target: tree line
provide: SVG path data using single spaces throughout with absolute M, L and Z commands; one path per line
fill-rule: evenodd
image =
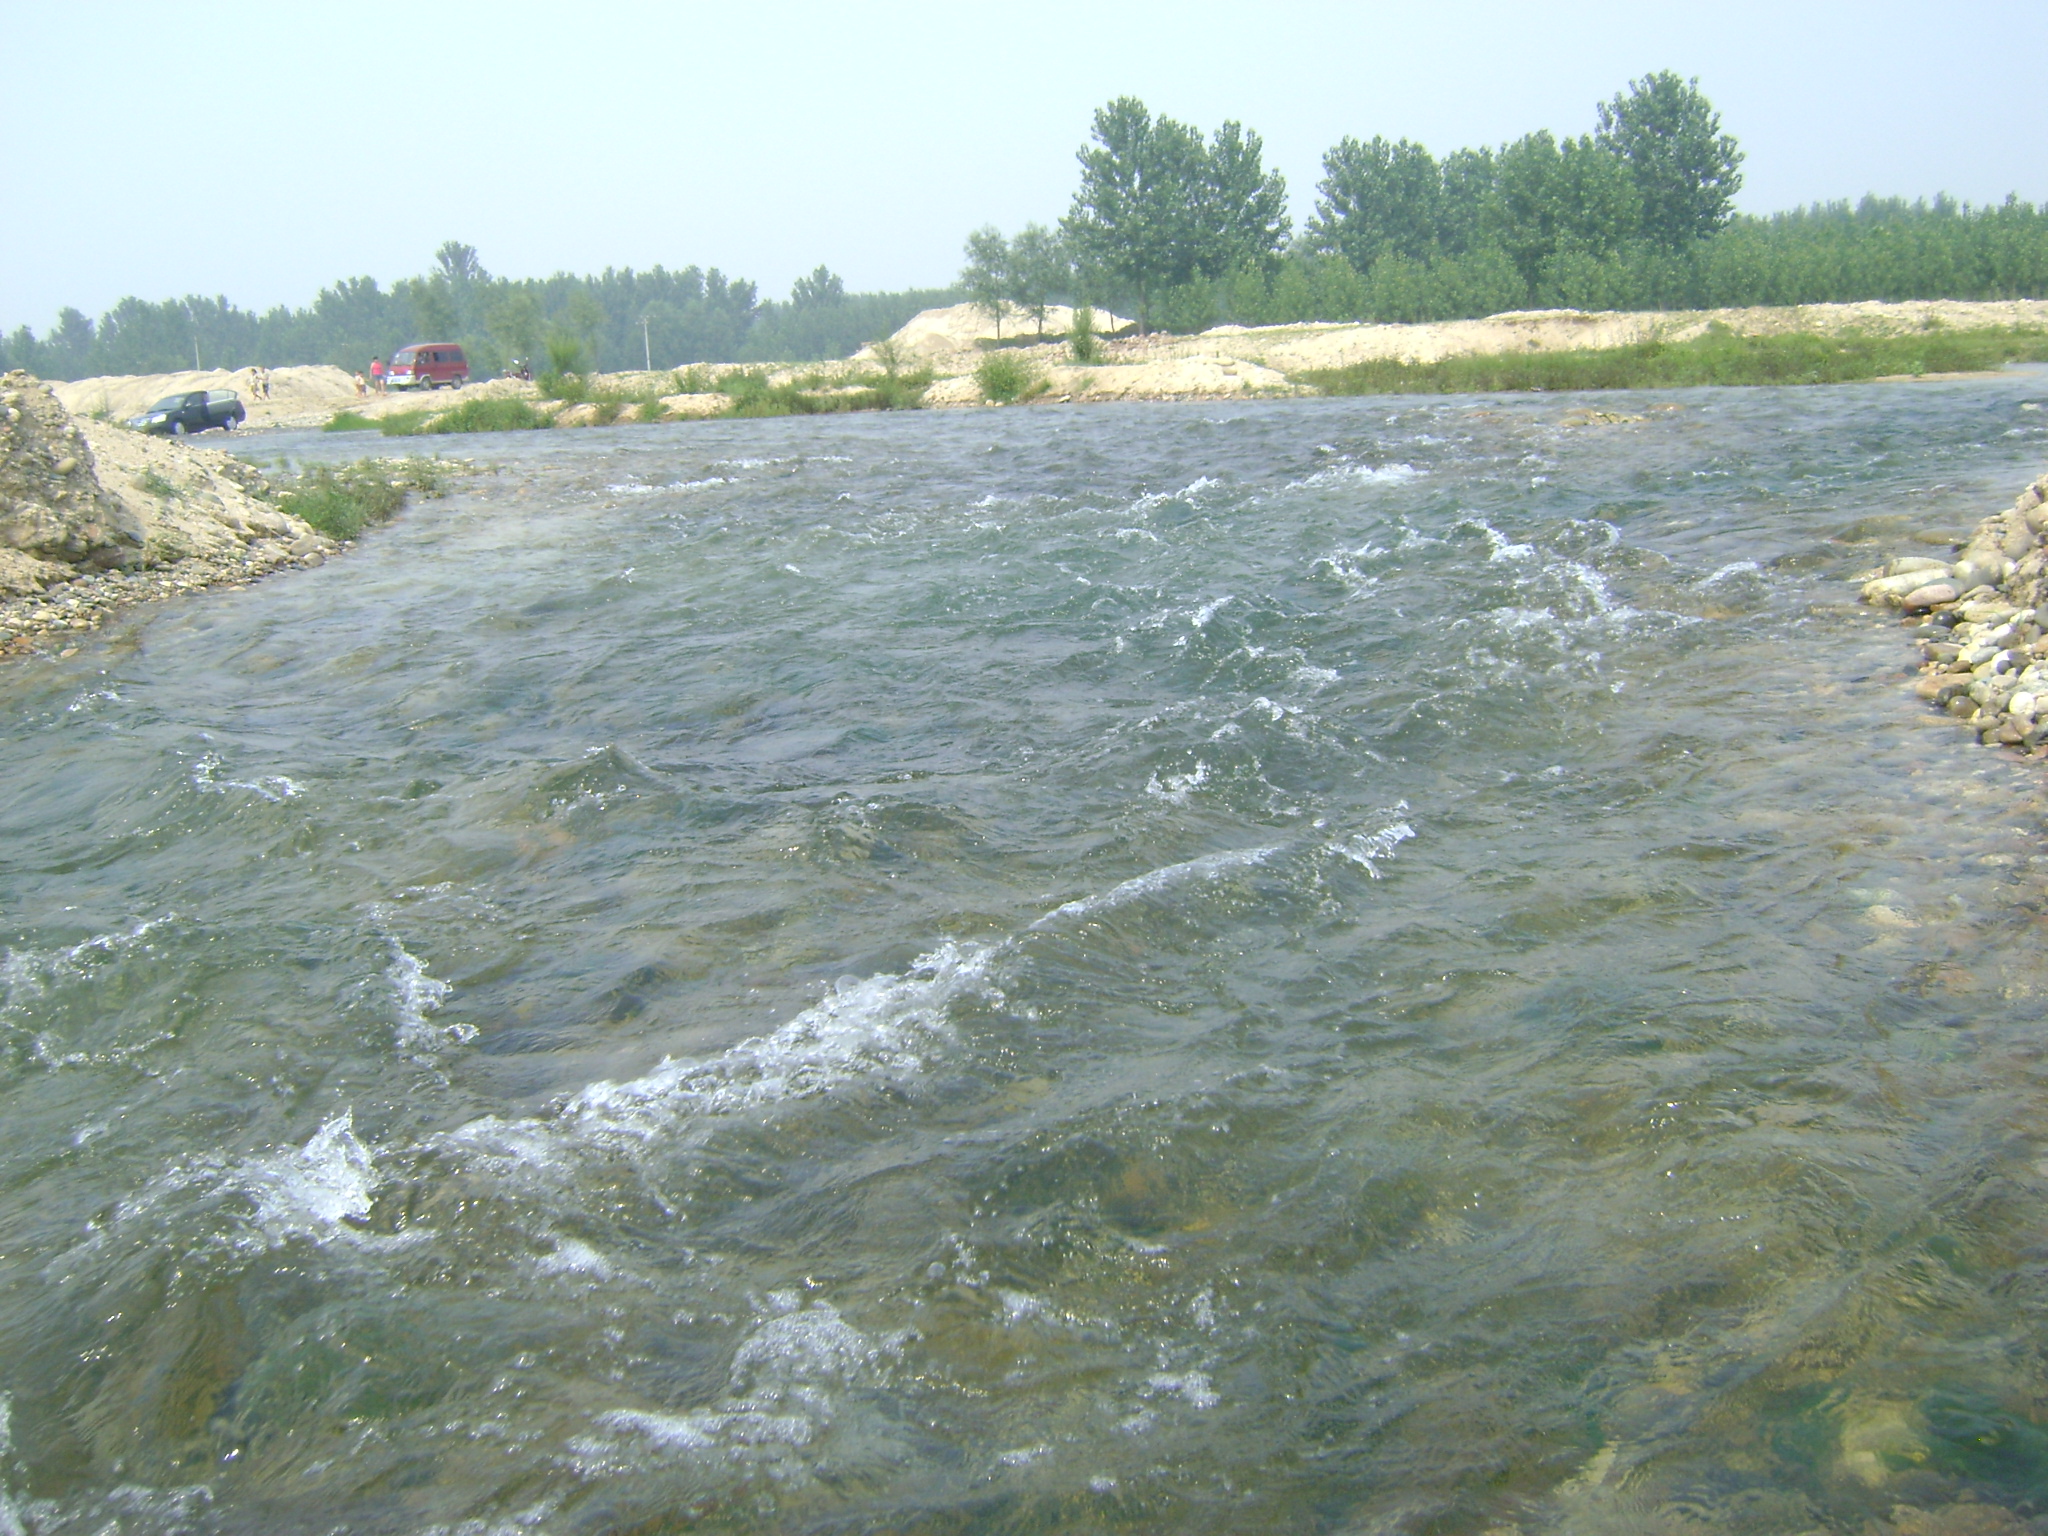
M 1744 155 L 1697 84 L 1667 72 L 1643 77 L 1595 108 L 1593 130 L 1564 138 L 1542 129 L 1503 146 L 1458 149 L 1440 159 L 1414 141 L 1346 137 L 1324 154 L 1313 212 L 1297 233 L 1287 216 L 1284 178 L 1263 166 L 1260 136 L 1230 121 L 1209 136 L 1123 97 L 1096 111 L 1070 208 L 1056 231 L 1032 224 L 1012 240 L 988 226 L 969 236 L 960 287 L 979 304 L 1030 314 L 1061 298 L 1128 310 L 1143 327 L 1193 332 L 1211 323 L 1451 319 L 1525 308 L 1662 309 L 1924 298 L 1986 299 L 2048 296 L 2048 211 L 2015 198 L 1991 207 L 1870 197 L 1757 218 L 1733 211 Z
M 1656 72 L 1596 106 L 1590 131 L 1561 137 L 1543 129 L 1498 147 L 1461 148 L 1439 158 L 1418 142 L 1346 137 L 1326 152 L 1311 214 L 1295 229 L 1283 177 L 1265 166 L 1261 136 L 1232 120 L 1206 135 L 1125 96 L 1096 111 L 1069 209 L 1055 226 L 1030 223 L 1012 237 L 989 225 L 969 235 L 958 289 L 853 294 L 823 265 L 795 284 L 787 301 L 762 300 L 754 282 L 695 266 L 525 279 L 494 278 L 464 243 L 444 243 L 428 273 L 383 288 L 368 276 L 337 281 L 305 308 L 246 311 L 221 298 L 124 299 L 96 322 L 68 307 L 43 337 L 24 326 L 0 340 L 0 363 L 51 378 L 325 361 L 353 370 L 414 340 L 459 339 L 480 375 L 548 352 L 608 370 L 705 362 L 803 361 L 846 356 L 927 308 L 968 297 L 1005 322 L 1038 326 L 1053 302 L 1083 302 L 1132 314 L 1142 326 L 1189 333 L 1218 322 L 1433 321 L 1529 308 L 1674 309 L 1932 298 L 1989 299 L 2048 296 L 2048 209 L 2013 198 L 1991 207 L 1870 197 L 1759 217 L 1734 212 L 1744 155 L 1695 81 Z
M 20 367 L 47 379 L 326 362 L 353 372 L 413 341 L 445 338 L 463 343 L 476 377 L 500 373 L 515 359 L 532 361 L 550 352 L 575 356 L 588 369 L 672 368 L 702 362 L 804 361 L 843 356 L 896 329 L 921 309 L 955 301 L 950 289 L 848 294 L 841 279 L 822 265 L 796 282 L 787 301 L 762 300 L 754 282 L 700 267 L 606 270 L 599 275 L 509 279 L 491 276 L 473 247 L 451 240 L 439 249 L 429 272 L 382 287 L 373 277 L 346 278 L 321 291 L 310 306 L 253 312 L 219 297 L 192 296 L 155 302 L 126 297 L 95 322 L 74 307 L 61 310 L 56 326 L 40 337 L 25 325 L 0 339 L 0 368 Z

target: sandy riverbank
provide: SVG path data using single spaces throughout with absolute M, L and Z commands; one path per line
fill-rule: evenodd
M 24 373 L 0 377 L 0 654 L 16 654 L 63 643 L 68 637 L 97 628 L 112 611 L 207 586 L 240 585 L 287 566 L 316 566 L 339 547 L 270 501 L 270 488 L 260 471 L 219 448 L 138 434 L 113 423 L 70 414 L 54 391 Z
M 1196 335 L 1134 336 L 1126 318 L 1098 311 L 1099 363 L 1078 365 L 1065 338 L 1073 313 L 1060 305 L 1048 310 L 1041 342 L 1035 320 L 1012 311 L 998 324 L 985 310 L 965 304 L 923 311 L 887 340 L 847 359 L 791 364 L 701 364 L 685 370 L 632 370 L 595 374 L 586 381 L 590 394 L 659 401 L 660 420 L 721 415 L 730 402 L 715 391 L 676 392 L 680 373 L 689 372 L 710 385 L 737 372 L 761 374 L 774 386 L 810 382 L 827 389 L 889 366 L 933 375 L 922 404 L 940 409 L 988 405 L 973 374 L 998 340 L 1046 386 L 1035 397 L 1046 402 L 1276 398 L 1317 393 L 1294 376 L 1379 360 L 1426 364 L 1458 357 L 1574 352 L 1697 338 L 1715 325 L 1742 335 L 1904 335 L 1941 329 L 2048 328 L 2048 300 L 1879 302 L 1681 312 L 1514 311 L 1481 319 L 1412 324 L 1298 324 L 1261 327 L 1219 326 Z M 337 367 L 315 366 L 272 369 L 270 399 L 252 398 L 250 370 L 96 378 L 55 385 L 58 399 L 75 415 L 123 419 L 167 394 L 194 388 L 235 388 L 250 411 L 245 430 L 319 427 L 345 409 L 372 421 L 399 414 L 448 411 L 469 400 L 506 396 L 527 399 L 561 426 L 603 425 L 615 412 L 598 405 L 544 402 L 533 383 L 495 379 L 453 390 L 357 396 L 352 378 Z

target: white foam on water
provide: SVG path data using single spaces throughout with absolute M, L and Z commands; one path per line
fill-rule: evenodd
M 452 1043 L 466 1043 L 476 1038 L 478 1031 L 475 1025 L 460 1021 L 443 1025 L 433 1023 L 429 1016 L 438 1011 L 454 989 L 451 983 L 429 976 L 423 962 L 406 950 L 396 937 L 386 935 L 392 958 L 383 975 L 392 990 L 397 1017 L 395 1039 L 400 1048 L 409 1051 L 431 1050 Z
M 1013 1325 L 1044 1312 L 1044 1304 L 1041 1299 L 1028 1293 L 1007 1289 L 998 1289 L 997 1295 L 1003 1307 L 1005 1325 Z
M 1704 587 L 1710 587 L 1740 575 L 1763 576 L 1762 568 L 1757 562 L 1750 560 L 1741 560 L 1724 565 L 1705 578 L 1700 584 Z
M 1113 536 L 1125 542 L 1135 538 L 1141 538 L 1156 543 L 1163 542 L 1158 534 L 1150 530 L 1137 527 L 1120 527 L 1113 530 Z
M 325 1121 L 303 1147 L 288 1147 L 271 1155 L 245 1160 L 233 1177 L 255 1203 L 257 1225 L 273 1246 L 297 1235 L 325 1240 L 346 1222 L 366 1220 L 371 1210 L 376 1180 L 373 1155 L 355 1136 L 351 1109 Z
M 118 693 L 109 687 L 85 692 L 81 694 L 65 707 L 67 713 L 81 713 L 97 703 L 120 703 L 124 701 Z
M 614 1266 L 590 1245 L 572 1238 L 557 1238 L 554 1250 L 536 1260 L 536 1267 L 546 1275 L 582 1275 L 601 1280 L 612 1278 L 615 1273 Z
M 730 1378 L 734 1389 L 757 1395 L 779 1392 L 793 1386 L 853 1381 L 877 1361 L 881 1350 L 825 1301 L 816 1301 L 807 1309 L 785 1312 L 764 1322 L 743 1342 L 735 1355 Z
M 1457 525 L 1461 529 L 1468 528 L 1478 531 L 1486 538 L 1489 548 L 1489 560 L 1495 562 L 1529 560 L 1535 556 L 1535 547 L 1531 544 L 1514 542 L 1482 518 L 1466 518 Z
M 708 1060 L 666 1058 L 649 1073 L 627 1081 L 593 1081 L 543 1119 L 515 1121 L 486 1116 L 450 1134 L 451 1143 L 544 1163 L 564 1141 L 604 1144 L 643 1144 L 665 1137 L 686 1121 L 735 1115 L 818 1095 L 865 1077 L 905 1078 L 918 1074 L 930 1049 L 946 1037 L 945 1009 L 960 995 L 991 992 L 987 978 L 994 947 L 947 942 L 915 960 L 905 973 L 843 979 L 818 1002 L 770 1033 L 743 1041 Z
M 852 1383 L 872 1371 L 884 1351 L 846 1321 L 830 1304 L 818 1300 L 808 1309 L 783 1313 L 764 1322 L 740 1344 L 731 1368 L 728 1396 L 717 1406 L 671 1415 L 624 1409 L 601 1413 L 594 1422 L 601 1428 L 634 1432 L 663 1450 L 700 1453 L 723 1450 L 739 1452 L 765 1445 L 807 1446 L 834 1418 L 830 1388 Z
M 1372 832 L 1354 834 L 1348 838 L 1331 841 L 1325 845 L 1326 851 L 1360 866 L 1374 879 L 1382 878 L 1379 863 L 1392 859 L 1399 845 L 1416 837 L 1415 829 L 1405 820 L 1399 820 Z M 1407 811 L 1407 805 L 1404 800 L 1395 807 L 1396 811 Z
M 1129 512 L 1141 512 L 1148 511 L 1175 501 L 1196 499 L 1202 492 L 1215 488 L 1221 482 L 1202 474 L 1187 485 L 1173 492 L 1148 492 L 1138 497 L 1125 510 Z
M 1218 611 L 1233 600 L 1233 595 L 1226 594 L 1198 608 L 1193 615 L 1192 621 L 1197 628 L 1205 628 Z
M 250 781 L 218 778 L 223 762 L 216 754 L 206 753 L 195 763 L 191 777 L 194 787 L 205 793 L 223 793 L 236 789 L 250 791 L 271 802 L 280 802 L 304 793 L 304 787 L 284 775 L 273 775 Z
M 1192 771 L 1180 774 L 1168 774 L 1163 781 L 1157 773 L 1151 775 L 1145 788 L 1146 794 L 1178 806 L 1186 805 L 1191 794 L 1209 781 L 1210 773 L 1207 764 L 1198 759 Z
M 175 920 L 176 913 L 166 913 L 163 917 L 140 921 L 124 932 L 96 935 L 75 945 L 55 951 L 11 950 L 0 956 L 0 1011 L 10 1010 L 46 993 L 50 986 L 84 979 L 99 957 L 113 957 L 142 944 L 153 930 Z
M 1195 1410 L 1206 1410 L 1217 1406 L 1221 1400 L 1206 1373 L 1199 1371 L 1189 1371 L 1182 1373 L 1158 1372 L 1149 1377 L 1144 1392 L 1147 1397 L 1177 1394 Z
M 1248 708 L 1263 714 L 1270 723 L 1282 726 L 1286 734 L 1300 740 L 1308 740 L 1308 727 L 1316 723 L 1320 717 L 1296 706 L 1286 705 L 1261 695 L 1253 699 Z
M 1318 690 L 1341 680 L 1341 675 L 1337 670 L 1326 667 L 1305 664 L 1295 669 L 1290 680 L 1298 684 Z
M 1225 850 L 1149 871 L 1119 884 L 1110 890 L 1064 903 L 1036 920 L 1030 927 L 1037 931 L 1059 920 L 1091 916 L 1131 901 L 1160 893 L 1183 881 L 1212 879 L 1234 871 L 1259 865 L 1283 851 L 1279 845 L 1235 850 Z
M 1378 466 L 1352 463 L 1329 467 L 1287 484 L 1285 490 L 1310 489 L 1346 482 L 1367 485 L 1397 485 L 1417 478 L 1426 472 L 1413 465 L 1401 462 Z

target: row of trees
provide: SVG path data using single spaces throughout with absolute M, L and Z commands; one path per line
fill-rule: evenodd
M 1228 121 L 1209 138 L 1126 97 L 1096 112 L 1072 204 L 1057 233 L 1030 226 L 1012 242 L 988 227 L 970 236 L 961 286 L 979 302 L 1037 309 L 1060 297 L 1131 310 L 1142 326 L 1191 331 L 1224 319 L 1251 324 L 1311 320 L 1433 320 L 1530 307 L 1679 308 L 1911 298 L 2048 296 L 2048 211 L 2014 199 L 1992 208 L 1868 199 L 1755 219 L 1733 213 L 1744 155 L 1696 83 L 1662 72 L 1644 77 L 1596 108 L 1594 131 L 1561 139 L 1545 129 L 1498 148 L 1461 149 L 1439 159 L 1413 141 L 1345 138 L 1325 154 L 1313 213 L 1297 236 L 1290 230 L 1283 179 L 1263 167 L 1260 137 Z
M 514 358 L 531 360 L 565 342 L 592 368 L 676 367 L 699 362 L 800 361 L 842 356 L 895 329 L 921 309 L 954 301 L 949 289 L 849 295 L 841 279 L 822 266 L 796 283 L 787 301 L 761 300 L 754 283 L 695 266 L 517 280 L 493 277 L 473 247 L 452 240 L 440 247 L 430 272 L 383 288 L 372 277 L 345 279 L 321 291 L 311 306 L 254 312 L 214 296 L 153 302 L 126 297 L 97 321 L 70 307 L 43 337 L 25 326 L 0 339 L 0 368 L 19 367 L 52 379 L 218 367 L 326 362 L 354 371 L 412 341 L 450 338 L 463 343 L 478 376 L 499 372 Z

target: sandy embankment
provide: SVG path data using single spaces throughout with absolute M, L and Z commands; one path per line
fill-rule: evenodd
M 116 424 L 71 415 L 51 388 L 18 371 L 0 378 L 0 655 L 34 649 L 39 641 L 94 629 L 119 607 L 209 586 L 239 585 L 286 565 L 319 565 L 337 545 L 269 503 L 262 473 L 222 450 L 138 434 Z
M 1290 376 L 1382 359 L 1427 364 L 1452 357 L 1607 349 L 1660 339 L 1682 343 L 1718 324 L 1740 334 L 1903 334 L 1942 328 L 2048 327 L 2048 300 L 1879 302 L 1681 312 L 1515 311 L 1481 319 L 1415 324 L 1298 324 L 1263 327 L 1220 326 L 1196 335 L 1132 336 L 1130 320 L 1098 310 L 1099 363 L 1078 366 L 1065 339 L 1073 313 L 1062 305 L 1049 309 L 1040 342 L 1032 319 L 1012 311 L 1000 325 L 1007 351 L 1044 381 L 1039 401 L 1222 399 L 1314 395 Z M 335 367 L 273 369 L 271 400 L 252 399 L 249 370 L 88 379 L 54 386 L 72 413 L 121 420 L 167 394 L 200 387 L 236 389 L 250 412 L 246 429 L 323 426 L 343 409 L 373 420 L 397 414 L 446 411 L 473 399 L 509 396 L 527 399 L 561 426 L 597 425 L 617 408 L 543 401 L 533 383 L 496 379 L 447 390 L 357 396 L 351 377 Z M 890 338 L 847 359 L 793 364 L 699 364 L 688 369 L 710 383 L 736 372 L 765 373 L 773 385 L 813 379 L 824 388 L 889 365 L 935 375 L 922 403 L 937 408 L 987 405 L 973 374 L 995 343 L 997 326 L 985 310 L 964 304 L 920 312 Z M 594 393 L 659 399 L 664 420 L 722 415 L 730 402 L 720 393 L 665 394 L 685 369 L 599 373 L 588 380 Z
M 341 369 L 325 365 L 280 367 L 270 371 L 271 398 L 258 399 L 253 392 L 254 369 L 191 371 L 155 375 L 95 377 L 51 385 L 60 403 L 75 417 L 123 422 L 166 396 L 201 389 L 232 389 L 240 396 L 247 411 L 246 429 L 321 426 L 355 399 L 354 380 Z
M 2048 327 L 2048 300 L 1986 302 L 1947 301 L 1879 302 L 1681 312 L 1585 312 L 1569 310 L 1512 312 L 1481 319 L 1417 324 L 1301 324 L 1264 327 L 1220 326 L 1191 337 L 1161 334 L 1104 341 L 1101 366 L 1077 367 L 1063 341 L 1016 350 L 1048 382 L 1048 396 L 1081 399 L 1174 399 L 1315 393 L 1290 382 L 1290 375 L 1378 360 L 1429 363 L 1447 358 L 1615 348 L 1658 339 L 1682 343 L 1717 324 L 1742 335 L 1810 334 L 1906 334 L 1934 328 Z M 941 376 L 925 400 L 934 406 L 982 404 L 970 373 L 986 352 L 975 343 L 990 330 L 986 318 L 967 306 L 927 314 L 958 317 L 944 333 L 955 344 L 947 349 L 928 345 L 919 358 Z

